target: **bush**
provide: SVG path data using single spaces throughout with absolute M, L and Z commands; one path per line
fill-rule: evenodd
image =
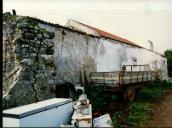
M 172 82 L 170 81 L 165 80 L 161 81 L 155 81 L 152 83 L 146 86 L 145 87 L 142 91 L 139 92 L 138 97 L 143 100 L 147 100 L 150 101 L 160 98 L 164 93 L 165 92 L 170 89 L 172 89 Z
M 138 113 L 142 112 L 151 113 L 153 109 L 153 105 L 152 105 L 149 103 L 133 102 L 129 105 L 129 111 L 134 113 L 137 112 Z
M 106 107 L 110 100 L 110 97 L 108 93 L 104 93 L 103 90 L 104 89 L 100 87 L 96 87 L 88 88 L 87 86 L 86 93 L 87 95 L 89 100 L 90 100 L 91 103 L 93 108 L 93 111 L 105 109 L 103 108 Z
M 129 107 L 129 112 L 127 117 L 125 121 L 128 125 L 133 126 L 143 127 L 143 125 L 149 121 L 151 117 L 151 113 L 153 112 L 153 105 L 152 105 L 148 103 L 140 103 L 134 102 L 130 104 Z
M 164 53 L 164 54 L 167 59 L 168 73 L 169 76 L 172 76 L 172 49 L 168 49 L 170 50 L 166 50 Z
M 108 93 L 104 91 L 103 87 L 86 87 L 86 93 L 88 97 L 88 100 L 89 98 L 91 105 L 92 103 L 93 111 L 101 110 L 102 112 L 105 108 L 106 107 L 112 102 L 119 101 L 119 97 L 118 96 L 114 94 L 114 95 Z
M 131 102 L 133 103 L 130 103 L 128 107 L 128 111 L 126 112 L 120 112 L 122 111 L 117 112 L 112 116 L 113 126 L 116 128 L 120 128 L 124 126 L 139 127 L 143 127 L 145 123 L 146 123 L 151 119 L 151 115 L 153 112 L 153 105 L 152 105 L 149 103 L 135 102 Z
M 112 117 L 113 126 L 116 128 L 121 128 L 122 127 L 121 124 L 123 124 L 125 122 L 125 118 L 126 118 L 124 113 L 121 111 L 114 113 Z
M 162 94 L 162 89 L 158 87 L 156 88 L 145 88 L 141 91 L 139 92 L 138 97 L 143 100 L 150 100 L 148 101 L 154 100 L 160 97 L 163 93 Z

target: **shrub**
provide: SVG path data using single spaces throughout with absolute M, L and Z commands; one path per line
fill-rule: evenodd
M 158 98 L 162 95 L 162 89 L 158 87 L 156 88 L 146 88 L 146 87 L 141 91 L 139 92 L 138 97 L 143 100 L 151 100 L 149 101 L 154 100 Z
M 170 89 L 172 89 L 172 82 L 170 81 L 164 80 L 162 81 L 155 81 L 152 83 L 146 86 L 145 87 L 142 91 L 139 92 L 138 97 L 143 100 L 147 100 L 151 101 L 157 99 L 165 93 L 163 92 L 165 92 Z
M 114 113 L 112 117 L 113 126 L 116 128 L 118 128 L 122 127 L 121 124 L 123 124 L 125 120 L 125 114 L 121 111 Z
M 149 121 L 151 117 L 151 113 L 153 112 L 153 105 L 152 105 L 148 103 L 140 103 L 134 102 L 130 104 L 129 107 L 129 112 L 127 117 L 125 121 L 128 125 L 132 126 L 143 127 L 143 125 Z

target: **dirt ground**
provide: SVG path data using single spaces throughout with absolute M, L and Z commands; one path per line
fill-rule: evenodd
M 154 111 L 152 122 L 151 120 L 148 126 L 149 127 L 172 127 L 172 92 L 168 92 L 160 101 L 160 102 L 155 104 L 156 107 L 155 112 Z

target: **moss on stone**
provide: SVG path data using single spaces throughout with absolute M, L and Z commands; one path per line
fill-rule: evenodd
M 38 23 L 30 18 L 28 17 L 26 17 L 26 21 L 27 21 L 29 25 L 34 27 L 38 25 Z
M 3 20 L 4 22 L 8 22 L 15 21 L 16 18 L 17 17 L 13 15 L 9 12 L 7 12 L 3 14 Z
M 55 67 L 54 63 L 47 63 L 46 66 L 51 68 L 55 68 Z

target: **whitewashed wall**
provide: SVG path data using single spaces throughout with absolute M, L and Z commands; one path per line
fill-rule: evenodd
M 99 49 L 98 54 L 99 55 L 96 59 L 97 67 L 97 71 L 100 72 L 113 71 L 117 71 L 121 70 L 122 65 L 130 65 L 134 64 L 133 59 L 133 57 L 137 59 L 137 60 L 136 64 L 139 65 L 149 64 L 150 65 L 150 69 L 154 71 L 156 70 L 155 66 L 157 65 L 157 69 L 161 69 L 162 73 L 162 79 L 168 78 L 167 77 L 167 62 L 166 58 L 157 53 L 141 48 L 129 45 L 106 39 L 102 40 L 99 45 Z M 135 70 L 140 70 L 137 68 L 135 68 Z M 157 60 L 157 64 L 156 62 Z M 103 51 L 105 52 L 102 52 Z
M 155 70 L 155 65 L 153 64 L 157 59 L 157 64 L 158 68 L 161 68 L 163 74 L 162 79 L 166 79 L 167 77 L 167 60 L 159 54 L 142 48 L 140 48 L 130 45 L 125 44 L 118 41 L 115 41 L 110 39 L 94 37 L 69 30 L 68 29 L 45 25 L 40 25 L 43 27 L 49 27 L 49 31 L 54 31 L 55 35 L 55 37 L 53 40 L 55 44 L 54 51 L 55 49 L 54 58 L 54 62 L 56 66 L 57 78 L 57 79 L 65 81 L 68 81 L 72 83 L 77 83 L 79 82 L 79 78 L 80 72 L 83 68 L 87 71 L 87 75 L 88 74 L 95 71 L 97 72 L 120 71 L 123 64 L 134 64 L 133 59 L 133 57 L 137 59 L 137 63 L 136 64 L 140 65 L 149 64 L 151 68 L 151 70 Z M 165 64 L 164 62 L 165 59 Z

